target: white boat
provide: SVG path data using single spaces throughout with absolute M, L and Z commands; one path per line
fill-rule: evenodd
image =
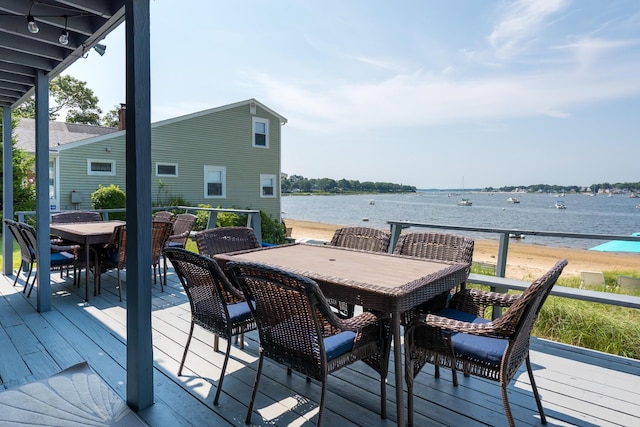
M 509 197 L 507 200 L 508 204 L 509 203 L 517 204 L 520 203 L 519 199 L 515 197 Z
M 509 236 L 509 238 L 514 239 L 518 239 L 518 240 L 526 238 L 524 234 L 520 234 L 510 233 Z
M 564 202 L 565 201 L 559 200 L 555 202 L 555 208 L 560 209 L 566 209 L 566 206 Z
M 472 202 L 468 199 L 464 198 L 457 203 L 460 206 L 472 206 Z
M 369 200 L 369 205 L 375 205 L 375 200 L 371 199 L 373 200 Z

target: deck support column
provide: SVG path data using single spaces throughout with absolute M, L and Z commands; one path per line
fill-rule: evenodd
M 126 172 L 127 266 L 127 284 L 126 288 L 127 306 L 127 404 L 137 412 L 152 405 L 154 400 L 153 387 L 153 355 L 151 317 L 151 295 L 152 281 L 150 272 L 151 262 L 151 141 L 150 108 L 150 21 L 149 0 L 125 0 L 126 59 L 126 124 Z
M 13 207 L 13 187 L 12 148 L 12 131 L 11 108 L 5 107 L 3 110 L 2 122 L 3 136 L 3 198 L 2 202 L 3 212 L 3 218 L 13 219 L 14 212 Z M 13 274 L 13 239 L 6 224 L 2 223 L 2 234 L 5 238 L 3 240 L 3 265 L 2 267 L 4 276 Z

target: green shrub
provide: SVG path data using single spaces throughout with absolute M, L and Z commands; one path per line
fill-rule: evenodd
M 126 194 L 117 186 L 112 184 L 108 186 L 99 185 L 98 190 L 91 194 L 92 206 L 96 209 L 107 209 L 126 208 Z M 110 213 L 109 216 L 110 219 L 118 219 L 125 220 L 126 216 L 126 212 Z
M 269 243 L 280 244 L 286 243 L 286 228 L 284 222 L 281 222 L 272 218 L 262 211 L 260 211 L 261 218 L 262 234 L 262 240 Z

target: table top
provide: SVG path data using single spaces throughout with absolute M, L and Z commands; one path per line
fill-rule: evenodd
M 115 220 L 111 221 L 105 221 L 83 222 L 75 223 L 53 224 L 50 225 L 50 231 L 72 233 L 81 236 L 101 234 L 111 234 L 116 226 L 126 223 L 124 221 Z
M 292 244 L 254 250 L 220 254 L 214 257 L 223 264 L 230 261 L 245 261 L 261 263 L 293 272 L 315 280 L 327 296 L 343 301 L 387 312 L 395 312 L 407 310 L 450 289 L 466 279 L 469 266 L 465 264 L 373 252 L 361 251 L 337 247 L 305 244 Z

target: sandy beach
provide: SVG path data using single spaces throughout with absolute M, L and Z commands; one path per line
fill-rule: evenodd
M 623 272 L 640 271 L 640 255 L 630 254 L 608 253 L 578 249 L 553 247 L 529 244 L 512 240 L 509 244 L 506 277 L 525 280 L 532 280 L 541 275 L 554 265 L 558 260 L 565 259 L 569 260 L 569 263 L 562 275 L 579 275 L 581 271 L 608 271 Z M 292 237 L 296 239 L 313 239 L 329 241 L 336 229 L 343 227 L 339 225 L 296 220 L 287 218 L 285 222 L 287 227 L 292 227 Z M 498 240 L 475 240 L 474 253 L 474 261 L 486 263 L 496 263 L 498 248 Z M 416 228 L 411 231 L 421 231 Z

